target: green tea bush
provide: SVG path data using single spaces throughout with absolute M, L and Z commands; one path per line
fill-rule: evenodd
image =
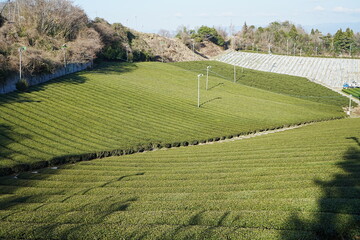
M 27 91 L 30 85 L 29 84 L 27 80 L 28 79 L 23 78 L 19 80 L 16 84 L 16 88 L 18 91 L 22 91 L 23 92 Z

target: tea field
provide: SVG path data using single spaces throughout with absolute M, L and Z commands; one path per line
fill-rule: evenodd
M 239 141 L 168 149 L 63 165 L 58 168 L 48 168 L 0 178 L 0 238 L 11 239 L 298 239 L 357 239 L 360 233 L 360 119 L 344 119 L 312 124 L 301 128 Z
M 360 99 L 360 88 L 351 88 L 349 89 L 343 89 L 343 93 L 344 92 L 357 98 Z
M 226 78 L 225 74 L 231 75 L 232 66 L 214 62 L 205 63 L 183 63 L 173 64 L 151 63 L 104 63 L 94 70 L 77 73 L 40 85 L 31 87 L 26 93 L 16 92 L 0 96 L 0 175 L 4 175 L 63 163 L 134 152 L 158 147 L 162 147 L 208 141 L 256 131 L 303 123 L 344 117 L 341 100 L 347 103 L 346 98 L 334 94 L 321 87 L 302 78 L 295 78 L 290 76 L 269 74 L 268 84 L 276 87 L 266 88 L 255 85 L 234 84 Z M 213 63 L 209 81 L 209 90 L 205 91 L 205 76 L 201 80 L 201 107 L 197 108 L 197 74 L 202 72 L 205 64 Z M 338 99 L 334 101 L 314 101 L 313 92 L 309 92 L 306 98 L 300 98 L 296 95 L 299 90 L 304 97 L 307 91 L 301 91 L 301 82 L 324 92 L 319 99 Z M 293 95 L 279 90 L 287 79 L 291 82 Z M 266 79 L 266 74 L 252 71 L 247 73 L 247 79 L 256 78 Z M 188 68 L 200 64 L 198 71 Z M 280 82 L 275 76 L 282 79 Z

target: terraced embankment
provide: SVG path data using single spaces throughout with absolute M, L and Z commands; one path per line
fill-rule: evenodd
M 206 92 L 204 76 L 201 83 L 201 107 L 197 109 L 197 72 L 192 72 L 182 67 L 158 63 L 138 63 L 134 64 L 108 63 L 93 71 L 78 73 L 45 84 L 32 87 L 25 93 L 16 92 L 0 96 L 0 175 L 40 168 L 57 164 L 145 150 L 158 146 L 166 147 L 230 137 L 255 131 L 302 123 L 344 117 L 341 104 L 332 102 L 324 103 L 272 92 L 257 88 L 236 84 L 218 77 L 217 72 L 230 66 L 225 64 L 213 66 L 209 88 Z M 277 78 L 271 77 L 268 81 L 273 81 Z M 299 86 L 303 80 L 299 77 Z M 300 87 L 292 87 L 294 91 Z
M 360 171 L 360 119 L 344 119 L 320 123 L 284 132 L 239 141 L 150 152 L 119 157 L 114 157 L 62 166 L 58 169 L 42 169 L 37 172 L 22 173 L 15 178 L 10 176 L 0 178 L 0 238 L 45 239 L 262 239 L 353 239 L 360 234 L 360 193 L 359 189 Z
M 218 57 L 217 60 L 223 62 L 256 70 L 285 74 L 296 76 L 304 77 L 332 88 L 341 88 L 344 83 L 350 83 L 353 81 L 360 83 L 359 67 L 360 61 L 359 59 L 350 59 L 328 58 L 304 57 L 289 56 L 266 54 L 262 54 L 230 51 L 225 54 Z

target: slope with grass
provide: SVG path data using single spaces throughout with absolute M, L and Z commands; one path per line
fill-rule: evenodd
M 348 100 L 337 93 L 320 85 L 314 83 L 305 78 L 281 74 L 259 71 L 236 66 L 236 82 L 240 84 L 282 94 L 307 100 L 316 102 L 341 106 L 345 106 Z M 210 71 L 210 75 L 216 76 L 230 81 L 234 81 L 234 66 L 215 61 L 197 61 L 195 62 L 185 62 L 173 63 L 173 65 L 189 70 L 206 74 L 206 67 L 211 65 Z
M 0 238 L 49 239 L 251 239 L 351 239 L 360 234 L 360 193 L 359 189 L 360 167 L 360 119 L 343 119 L 319 123 L 290 131 L 239 141 L 157 151 L 119 157 L 114 157 L 62 166 L 58 169 L 42 169 L 37 172 L 22 173 L 15 178 L 10 176 L 0 178 Z
M 106 152 L 116 149 L 125 150 L 131 152 L 146 148 L 150 148 L 154 145 L 166 146 L 170 143 L 181 143 L 185 145 L 192 142 L 242 134 L 258 130 L 274 128 L 298 123 L 344 117 L 339 103 L 328 104 L 320 103 L 237 84 L 211 76 L 209 90 L 205 91 L 204 77 L 201 84 L 201 107 L 197 109 L 197 74 L 174 65 L 158 63 L 139 63 L 135 64 L 119 63 L 105 63 L 95 70 L 70 75 L 48 83 L 32 87 L 25 93 L 17 92 L 0 96 L 0 164 L 3 173 L 16 172 L 43 167 L 50 165 L 111 154 L 122 154 L 124 151 Z M 227 64 L 218 64 L 212 71 L 226 72 Z M 96 153 L 73 158 L 72 155 Z M 278 84 L 273 77 L 268 79 L 274 84 Z M 302 89 L 294 87 L 294 91 Z M 257 78 L 257 72 L 252 77 Z

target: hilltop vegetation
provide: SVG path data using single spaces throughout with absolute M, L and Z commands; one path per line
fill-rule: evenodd
M 242 28 L 242 30 L 235 34 L 232 40 L 231 47 L 235 49 L 268 52 L 270 45 L 272 53 L 294 55 L 323 56 L 331 56 L 335 57 L 340 56 L 355 56 L 359 57 L 360 51 L 360 33 L 355 33 L 352 29 L 348 28 L 345 30 L 339 29 L 334 35 L 322 33 L 317 29 L 312 29 L 310 33 L 308 33 L 300 26 L 296 26 L 288 21 L 283 22 L 272 22 L 266 27 L 259 27 L 257 28 L 253 25 L 249 26 L 245 23 Z
M 0 133 L 1 165 L 4 174 L 63 162 L 137 151 L 157 147 L 167 147 L 191 144 L 202 141 L 213 141 L 251 132 L 306 122 L 344 117 L 341 106 L 324 104 L 233 83 L 211 74 L 209 90 L 205 91 L 204 77 L 201 86 L 201 107 L 197 108 L 197 73 L 175 66 L 159 63 L 105 63 L 93 71 L 83 72 L 67 76 L 45 84 L 32 87 L 25 93 L 14 92 L 0 97 Z M 227 68 L 226 64 L 219 63 L 212 68 L 213 73 Z M 298 77 L 299 82 L 304 80 Z

